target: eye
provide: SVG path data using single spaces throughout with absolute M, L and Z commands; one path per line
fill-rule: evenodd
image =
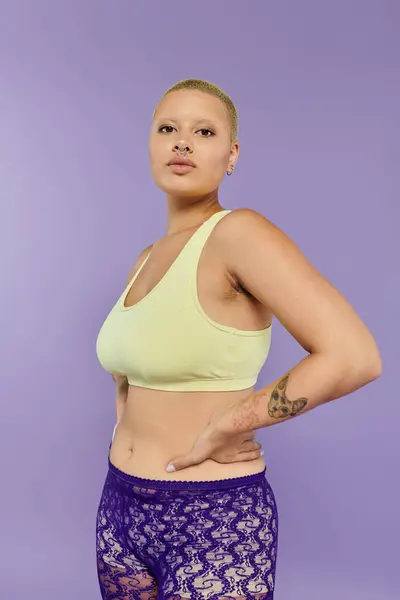
M 159 133 L 160 132 L 170 133 L 175 129 L 171 126 L 169 125 L 164 125 L 158 128 Z
M 209 129 L 205 128 L 203 128 L 197 131 L 201 132 L 201 137 L 210 137 L 215 135 L 215 133 Z

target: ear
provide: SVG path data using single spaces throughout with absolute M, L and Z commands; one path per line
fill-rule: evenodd
M 235 167 L 239 156 L 239 152 L 240 146 L 238 140 L 235 140 L 232 144 L 229 156 L 229 159 L 227 172 L 231 174 Z
M 240 148 L 238 140 L 235 140 L 232 144 L 230 153 L 229 154 L 229 159 L 228 170 L 231 171 L 235 168 L 237 162 L 239 157 L 239 148 Z

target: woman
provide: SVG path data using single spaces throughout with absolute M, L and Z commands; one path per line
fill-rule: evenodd
M 215 599 L 274 598 L 278 521 L 274 494 L 266 478 L 260 445 L 255 439 L 255 431 L 299 415 L 319 405 L 345 395 L 376 379 L 381 373 L 381 358 L 372 336 L 343 296 L 309 263 L 292 241 L 266 218 L 251 209 L 226 210 L 219 204 L 218 187 L 225 174 L 232 174 L 238 158 L 237 113 L 229 97 L 216 86 L 200 80 L 185 80 L 168 89 L 155 109 L 150 136 L 150 157 L 153 179 L 167 195 L 168 225 L 166 235 L 141 253 L 128 278 L 126 287 L 101 328 L 97 343 L 98 359 L 116 380 L 117 425 L 110 448 L 108 471 L 97 515 L 97 560 L 100 585 L 103 599 Z M 256 392 L 253 387 L 269 352 L 273 314 L 310 354 L 276 381 Z

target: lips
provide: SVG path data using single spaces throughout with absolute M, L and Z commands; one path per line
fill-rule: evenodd
M 174 166 L 172 165 L 183 166 L 187 166 L 195 168 L 197 166 L 191 160 L 186 158 L 174 157 L 168 162 L 168 166 Z

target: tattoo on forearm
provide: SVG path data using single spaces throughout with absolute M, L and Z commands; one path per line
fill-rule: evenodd
M 261 426 L 260 420 L 256 410 L 255 404 L 258 398 L 254 397 L 253 402 L 249 403 L 248 402 L 242 403 L 238 405 L 233 416 L 233 426 L 235 431 L 243 431 L 241 430 L 249 431 L 253 429 L 257 428 Z
M 294 417 L 307 405 L 308 399 L 304 397 L 291 401 L 286 397 L 286 389 L 288 382 L 289 374 L 283 377 L 276 385 L 271 395 L 268 405 L 268 413 L 270 417 L 277 419 L 287 417 Z

